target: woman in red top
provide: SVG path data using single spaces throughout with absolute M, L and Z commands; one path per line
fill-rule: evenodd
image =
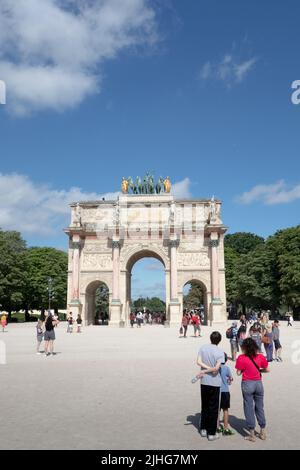
M 267 360 L 260 352 L 256 343 L 252 338 L 248 338 L 243 341 L 242 348 L 242 355 L 239 356 L 236 363 L 237 374 L 242 376 L 242 390 L 244 405 L 244 412 L 247 425 L 251 433 L 245 439 L 254 442 L 255 440 L 255 427 L 256 423 L 255 416 L 260 427 L 260 432 L 259 436 L 262 440 L 266 440 L 266 422 L 264 410 L 264 390 L 262 382 L 262 372 L 269 372 Z

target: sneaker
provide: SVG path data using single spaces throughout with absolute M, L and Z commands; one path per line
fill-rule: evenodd
M 208 435 L 208 441 L 214 441 L 219 439 L 221 437 L 217 434 L 213 435 Z
M 232 430 L 228 428 L 229 429 L 224 429 L 223 434 L 225 436 L 230 436 L 235 434 Z
M 215 431 L 219 434 L 223 433 L 224 432 L 224 428 L 221 424 L 218 429 L 217 427 L 217 431 Z
M 261 428 L 259 435 L 259 438 L 262 440 L 266 440 L 267 438 L 266 432 L 265 428 Z
M 201 429 L 200 432 L 201 437 L 207 437 L 207 431 L 205 429 Z

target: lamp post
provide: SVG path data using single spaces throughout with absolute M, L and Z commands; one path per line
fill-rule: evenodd
M 53 281 L 51 277 L 49 277 L 48 280 L 48 298 L 49 302 L 48 307 L 50 311 L 51 309 L 51 301 L 53 292 L 52 288 L 53 290 Z

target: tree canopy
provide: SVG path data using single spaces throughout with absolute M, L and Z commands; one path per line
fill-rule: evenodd
M 240 305 L 244 308 L 257 308 L 275 310 L 284 305 L 296 313 L 300 308 L 300 226 L 279 231 L 265 240 L 252 234 L 246 233 L 238 233 L 225 236 L 225 255 L 226 277 L 227 300 L 236 306 Z

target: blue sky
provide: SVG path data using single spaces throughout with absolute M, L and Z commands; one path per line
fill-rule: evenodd
M 61 230 L 68 220 L 67 204 L 73 197 L 84 198 L 118 191 L 122 176 L 143 174 L 149 170 L 158 175 L 170 175 L 173 182 L 184 181 L 184 193 L 197 197 L 209 197 L 214 194 L 223 200 L 223 220 L 231 231 L 249 231 L 267 236 L 280 228 L 299 224 L 300 190 L 299 162 L 300 124 L 300 107 L 291 103 L 292 81 L 300 80 L 299 31 L 300 3 L 295 0 L 284 2 L 221 0 L 178 1 L 114 0 L 96 1 L 78 17 L 78 1 L 32 0 L 23 1 L 3 0 L 0 6 L 0 80 L 5 80 L 7 89 L 6 105 L 0 105 L 0 227 L 21 230 L 29 244 L 50 245 L 66 248 L 67 241 Z

